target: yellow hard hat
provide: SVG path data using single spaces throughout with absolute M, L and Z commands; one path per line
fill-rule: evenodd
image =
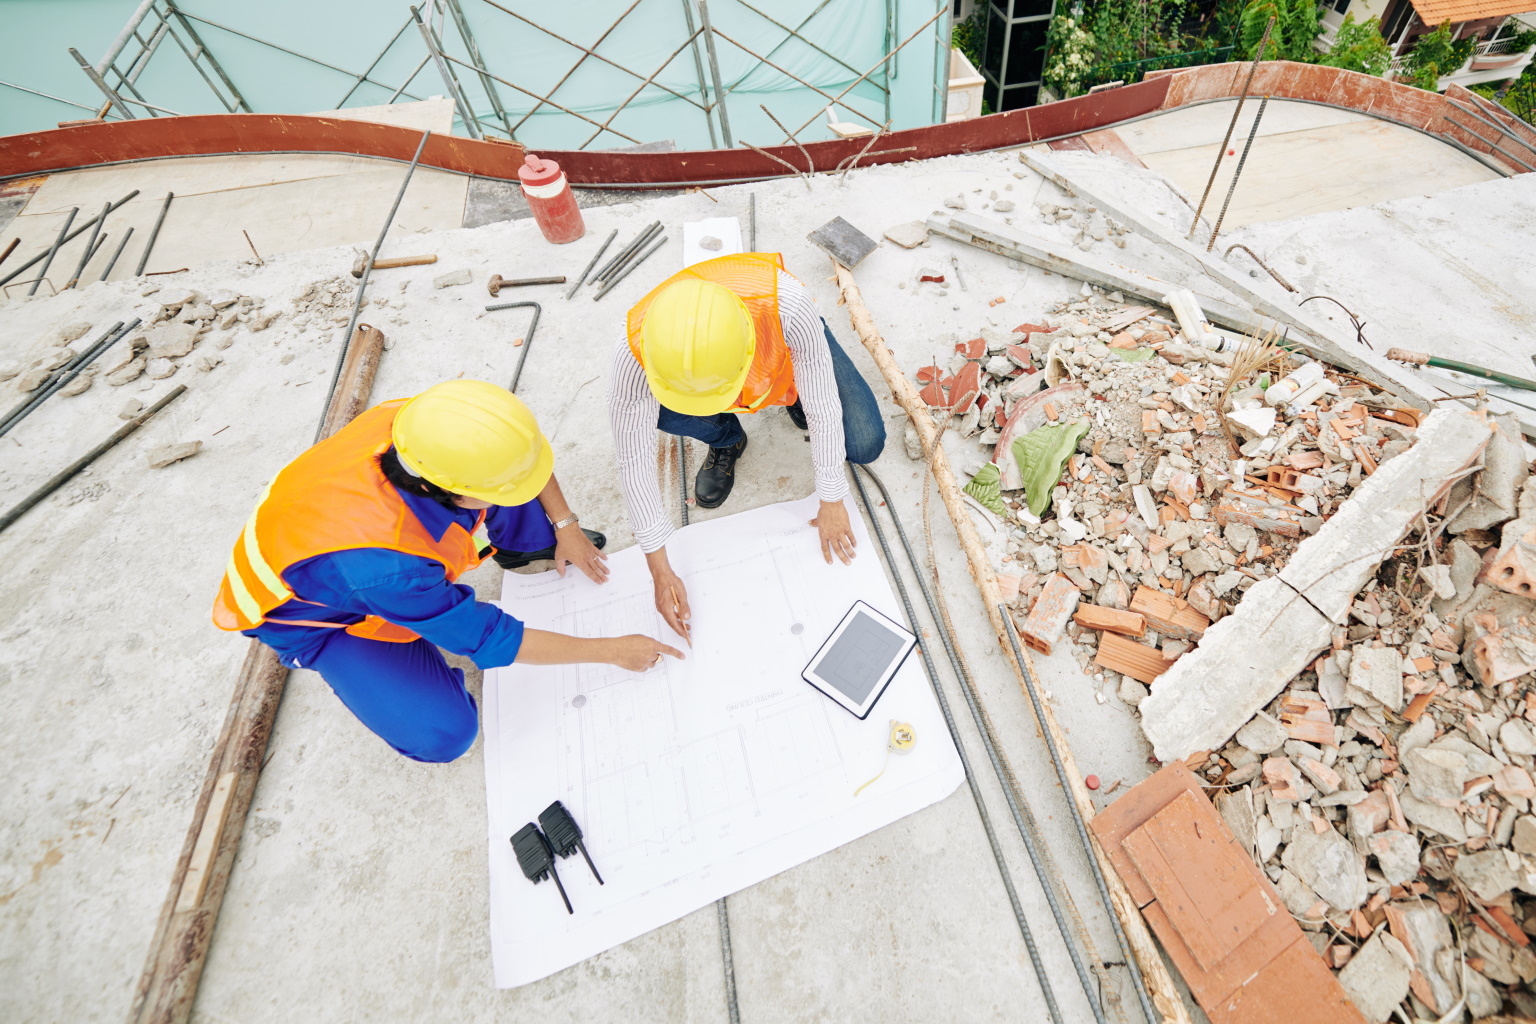
M 437 384 L 407 401 L 397 414 L 392 427 L 392 440 L 401 462 L 407 469 L 447 491 L 504 506 L 524 505 L 541 491 L 552 475 L 553 457 L 551 448 L 526 404 L 505 389 L 487 381 L 455 380 Z
M 742 299 L 720 283 L 684 278 L 665 287 L 657 294 L 646 311 L 641 329 L 642 360 L 649 386 L 661 405 L 684 415 L 709 416 L 725 411 L 735 402 L 754 359 L 756 340 L 751 315 Z

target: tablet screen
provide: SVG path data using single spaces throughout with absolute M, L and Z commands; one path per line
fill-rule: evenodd
M 862 705 L 873 688 L 891 667 L 891 662 L 900 655 L 908 639 L 860 609 L 837 640 L 822 656 L 816 666 L 816 673 L 856 705 Z

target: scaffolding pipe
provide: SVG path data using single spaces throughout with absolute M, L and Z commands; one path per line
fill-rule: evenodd
M 704 111 L 712 149 L 719 147 L 713 119 L 710 117 L 708 107 L 710 101 L 704 77 L 703 64 L 698 45 L 698 33 L 695 27 L 691 4 L 691 0 L 681 0 L 686 24 L 690 37 L 690 42 L 700 94 L 705 106 Z
M 589 123 L 595 126 L 600 126 L 598 122 L 576 111 L 563 106 L 548 97 L 537 94 L 491 73 L 487 72 L 493 79 L 515 90 Z M 642 145 L 642 141 L 613 128 L 607 128 L 608 131 L 637 145 Z M 470 66 L 450 55 L 444 55 L 447 61 L 468 67 Z M 694 103 L 691 97 L 687 102 Z
M 459 0 L 445 0 L 462 40 L 479 75 L 481 83 L 489 99 L 496 114 L 509 138 L 515 138 L 505 110 L 495 86 L 486 69 L 486 64 L 479 51 L 477 42 L 471 30 Z
M 183 13 L 176 5 L 175 0 L 166 0 L 167 10 L 173 14 L 196 46 L 199 56 L 206 56 L 208 62 L 235 100 L 239 108 L 248 113 L 253 112 L 240 92 L 211 51 L 206 45 Z M 197 64 L 197 59 L 194 55 L 192 63 Z M 171 37 L 176 38 L 174 32 Z
M 71 47 L 67 50 L 87 75 L 108 100 L 109 106 L 116 106 L 126 120 L 137 119 L 128 108 L 122 97 L 109 85 L 98 71 L 81 55 L 77 49 Z
M 135 272 L 135 276 L 143 275 L 149 258 L 169 208 L 174 197 L 174 193 L 168 192 L 164 200 Z
M 358 88 L 399 39 L 402 34 L 411 26 L 412 20 L 408 18 L 369 66 L 361 75 L 356 76 L 353 84 L 339 102 L 333 105 L 332 109 L 342 109 L 347 100 L 355 93 Z
M 108 48 L 106 55 L 94 66 L 98 74 L 104 74 L 125 47 L 154 4 L 156 0 L 143 0 Z
M 481 138 L 480 133 L 465 99 L 461 94 L 450 68 L 445 61 L 430 29 L 421 17 L 418 6 L 411 6 L 410 11 L 430 56 L 438 70 L 445 89 L 453 98 L 457 110 L 466 130 L 472 138 Z
M 652 85 L 657 75 L 661 74 L 680 53 L 686 47 L 696 39 L 699 33 L 695 31 L 692 36 L 672 51 L 656 70 L 643 80 L 640 85 L 619 103 L 596 132 L 581 143 L 578 149 L 584 149 L 601 135 L 613 121 L 647 85 Z
M 724 89 L 722 88 L 717 54 L 714 42 L 714 31 L 711 24 L 706 0 L 697 0 L 703 30 L 705 34 L 705 44 L 715 95 L 714 106 L 718 111 L 723 139 L 727 148 L 733 148 L 734 144 L 730 129 Z
M 938 11 L 915 30 L 895 48 L 883 56 L 879 61 L 842 90 L 834 100 L 834 103 L 840 103 L 845 96 L 877 70 L 892 60 L 896 54 L 947 12 L 947 7 L 940 7 Z M 807 127 L 819 117 L 819 111 L 794 131 L 794 136 Z

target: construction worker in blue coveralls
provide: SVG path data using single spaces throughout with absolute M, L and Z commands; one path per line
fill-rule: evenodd
M 459 669 L 449 667 L 438 647 L 469 657 L 481 668 L 523 664 L 607 663 L 640 672 L 681 651 L 648 637 L 580 638 L 530 628 L 454 581 L 490 555 L 505 569 L 552 557 L 561 575 L 569 563 L 600 584 L 607 578 L 602 534 L 581 529 L 553 474 L 553 453 L 527 406 L 505 389 L 482 381 L 456 380 L 434 386 L 413 398 L 382 403 L 305 452 L 275 476 L 236 543 L 212 613 L 216 626 L 257 638 L 277 652 L 284 666 L 316 670 L 361 722 L 406 757 L 429 762 L 451 762 L 469 749 L 478 731 L 477 710 Z M 483 525 L 489 542 L 476 537 Z

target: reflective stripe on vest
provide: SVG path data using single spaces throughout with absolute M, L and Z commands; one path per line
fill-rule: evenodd
M 746 305 L 754 325 L 756 348 L 752 364 L 735 403 L 726 411 L 752 413 L 769 406 L 793 404 L 797 398 L 789 349 L 783 337 L 778 300 L 778 274 L 783 271 L 782 255 L 775 253 L 741 253 L 707 260 L 693 265 L 663 281 L 629 311 L 627 319 L 628 344 L 636 361 L 644 368 L 641 340 L 642 327 L 646 311 L 662 289 L 679 280 L 697 279 L 719 284 L 737 295 Z
M 475 533 L 484 525 L 485 513 L 481 512 L 472 532 L 455 523 L 437 541 L 428 533 L 377 465 L 377 458 L 390 448 L 392 423 L 403 400 L 385 403 L 361 414 L 342 430 L 316 445 L 284 468 L 264 490 L 232 550 L 213 610 L 213 621 L 219 628 L 234 631 L 250 629 L 267 620 L 267 614 L 290 600 L 303 600 L 284 582 L 283 573 L 291 566 L 316 555 L 361 548 L 384 548 L 439 561 L 449 582 L 480 563 Z M 295 625 L 330 625 L 362 637 L 399 642 L 417 640 L 416 633 L 371 615 L 362 622 L 349 625 L 294 621 Z

